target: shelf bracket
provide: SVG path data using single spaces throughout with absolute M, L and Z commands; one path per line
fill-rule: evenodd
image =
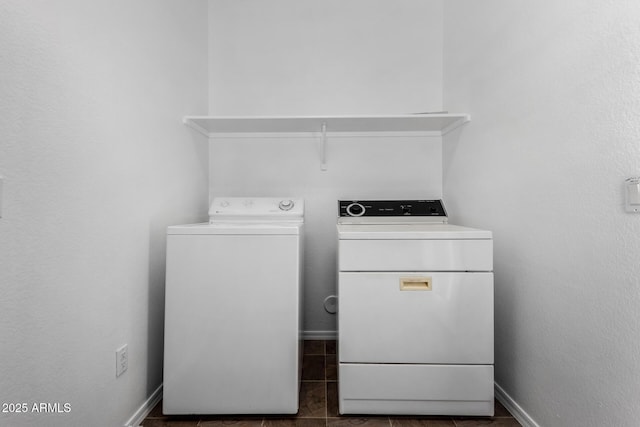
M 327 168 L 326 156 L 327 146 L 327 138 L 326 131 L 327 127 L 326 122 L 323 122 L 321 126 L 322 139 L 321 142 L 321 170 L 326 172 Z
M 442 136 L 443 136 L 452 131 L 462 126 L 470 121 L 470 119 L 469 115 L 465 115 L 448 126 L 444 127 L 441 131 Z

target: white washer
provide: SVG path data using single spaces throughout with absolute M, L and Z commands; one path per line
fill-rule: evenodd
M 304 202 L 300 199 L 277 198 L 216 198 L 210 207 L 210 223 L 173 226 L 167 229 L 163 410 L 166 414 L 297 414 L 301 375 L 302 281 L 302 257 Z
M 493 243 L 492 232 L 447 224 L 446 212 L 440 200 L 411 200 L 407 201 L 339 201 L 338 248 L 339 411 L 343 414 L 453 415 L 494 415 L 494 397 Z

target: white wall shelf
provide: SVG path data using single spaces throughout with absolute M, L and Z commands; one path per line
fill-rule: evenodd
M 394 115 L 348 116 L 185 116 L 182 122 L 209 138 L 222 137 L 234 137 L 259 134 L 263 137 L 267 135 L 280 137 L 306 135 L 310 134 L 321 135 L 321 170 L 327 170 L 326 153 L 328 135 L 347 135 L 403 133 L 415 133 L 433 136 L 441 136 L 461 126 L 470 121 L 470 116 L 466 114 L 434 113 L 424 114 Z
M 214 137 L 229 134 L 256 133 L 321 133 L 325 128 L 327 133 L 350 133 L 389 132 L 426 132 L 443 135 L 460 126 L 470 121 L 470 116 L 466 114 L 435 113 L 431 114 L 351 116 L 185 116 L 183 122 L 208 137 Z

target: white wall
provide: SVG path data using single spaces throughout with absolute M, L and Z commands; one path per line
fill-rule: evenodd
M 291 115 L 396 114 L 442 110 L 442 0 L 387 0 L 315 1 L 281 0 L 266 2 L 258 0 L 210 0 L 210 113 L 220 115 Z M 210 146 L 210 196 L 300 196 L 306 201 L 305 291 L 305 331 L 313 332 L 335 331 L 335 317 L 325 312 L 322 301 L 335 292 L 336 273 L 335 258 L 336 243 L 335 228 L 338 200 L 356 198 L 440 198 L 442 185 L 441 137 L 359 136 L 354 137 L 329 135 L 327 154 L 328 171 L 320 171 L 320 135 L 290 138 L 284 136 L 216 139 Z
M 0 235 L 0 403 L 22 403 L 70 403 L 70 414 L 0 414 L 0 425 L 23 426 L 121 426 L 162 381 L 162 347 L 164 288 L 164 237 L 166 224 L 202 220 L 206 215 L 208 157 L 206 142 L 181 125 L 181 116 L 207 108 L 207 5 L 205 1 L 160 0 L 48 1 L 3 0 L 0 4 L 0 173 L 5 177 Z M 115 349 L 126 342 L 129 346 L 129 369 L 122 377 L 115 378 Z
M 461 131 L 444 138 L 444 196 L 456 221 L 494 230 L 495 243 L 496 315 L 496 382 L 541 426 L 636 426 L 640 417 L 640 317 L 637 312 L 640 305 L 640 215 L 624 213 L 622 185 L 625 178 L 640 174 L 640 6 L 637 1 L 552 1 L 534 2 L 450 0 L 445 4 L 445 108 L 471 112 L 472 122 Z
M 210 0 L 210 115 L 321 115 L 407 113 L 442 110 L 442 0 L 302 0 Z

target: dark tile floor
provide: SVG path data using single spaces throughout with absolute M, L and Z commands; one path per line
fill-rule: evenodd
M 161 401 L 141 424 L 145 427 L 274 427 L 448 427 L 498 426 L 505 427 L 519 427 L 520 425 L 502 405 L 496 400 L 495 417 L 396 417 L 376 416 L 366 417 L 340 416 L 338 412 L 336 341 L 319 341 L 305 341 L 304 351 L 303 378 L 300 394 L 300 407 L 297 415 L 288 417 L 268 416 L 249 416 L 240 418 L 234 417 L 209 415 L 195 416 L 163 416 Z

